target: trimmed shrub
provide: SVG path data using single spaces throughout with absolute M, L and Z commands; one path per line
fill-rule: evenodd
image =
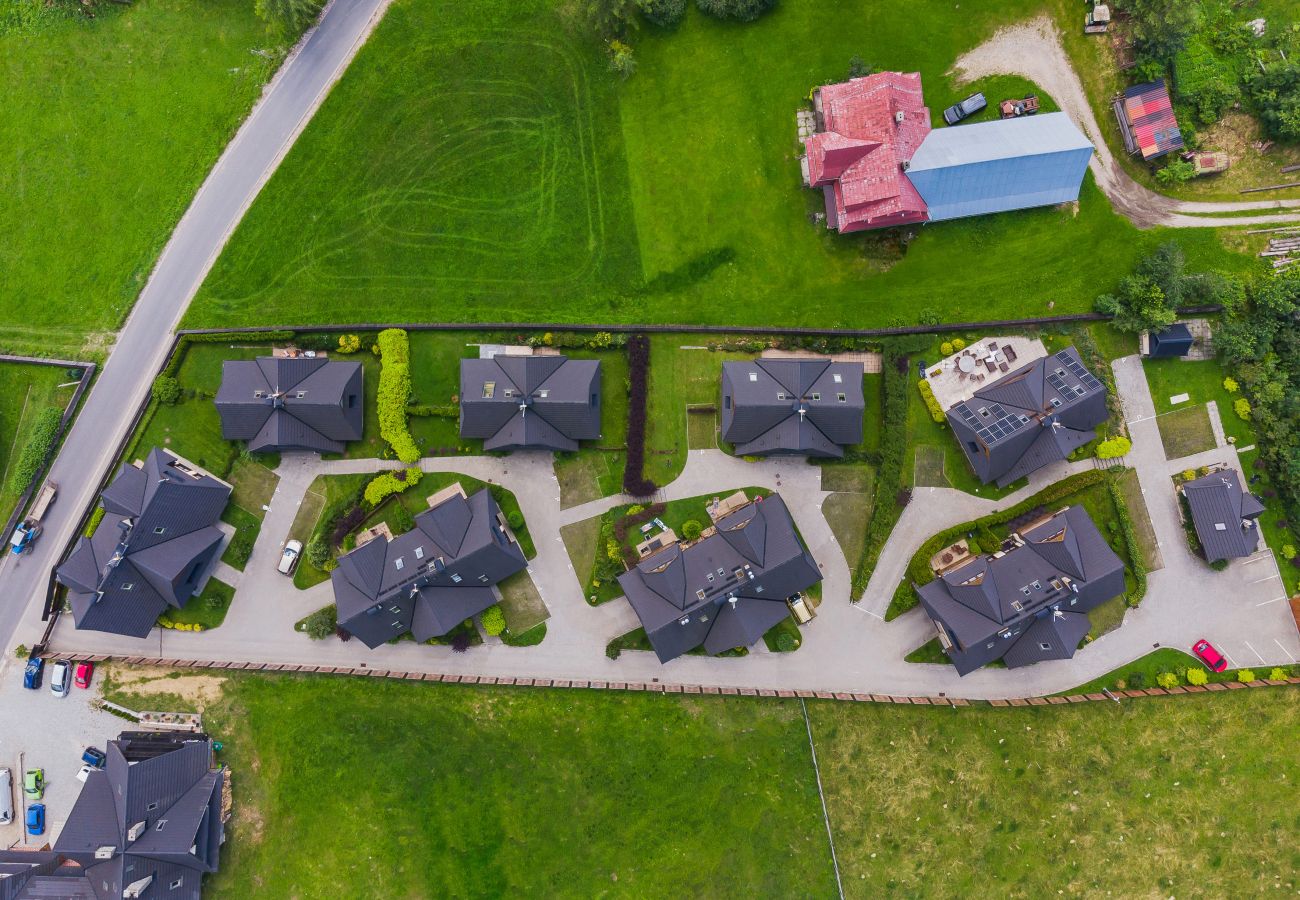
M 701 523 L 695 520 L 686 520 L 682 526 L 682 535 L 685 540 L 690 541 L 694 541 L 698 539 L 703 530 Z
M 952 342 L 946 342 L 941 343 L 940 352 L 944 357 L 951 355 L 954 351 L 954 346 Z
M 506 628 L 506 620 L 504 614 L 499 605 L 493 605 L 484 611 L 481 615 L 481 621 L 484 631 L 490 636 L 497 636 L 502 634 Z
M 305 632 L 312 640 L 323 640 L 335 634 L 337 627 L 337 608 L 332 604 L 318 610 L 307 617 L 303 622 Z
M 723 20 L 732 20 L 744 22 L 752 22 L 776 7 L 777 0 L 696 0 L 696 7 L 705 14 Z
M 961 351 L 967 346 L 965 340 L 959 337 L 953 339 L 951 343 L 955 351 Z
M 408 429 L 407 407 L 411 394 L 411 379 L 409 361 L 409 340 L 406 332 L 401 329 L 386 329 L 379 334 L 377 346 L 382 363 L 377 396 L 378 417 L 381 435 L 389 444 L 400 461 L 410 463 L 419 459 L 419 451 Z
M 925 403 L 928 411 L 933 421 L 938 424 L 944 424 L 946 421 L 946 416 L 939 402 L 935 396 L 932 388 L 927 379 L 920 379 L 918 382 L 918 388 Z
M 390 515 L 390 527 L 395 534 L 404 534 L 411 531 L 415 528 L 415 524 L 413 515 L 405 506 L 398 502 L 395 506 Z
M 1118 436 L 1100 442 L 1096 449 L 1096 456 L 1100 459 L 1114 459 L 1124 457 L 1131 449 L 1132 445 L 1129 438 L 1122 436 Z
M 55 408 L 47 408 L 39 414 L 27 440 L 24 444 L 11 472 L 9 481 L 12 491 L 20 493 L 36 478 L 59 436 L 62 419 L 62 412 Z
M 1244 398 L 1238 398 L 1234 401 L 1233 406 L 1234 411 L 1238 417 L 1245 421 L 1251 421 L 1252 408 L 1248 400 Z
M 155 378 L 151 390 L 151 394 L 154 400 L 161 404 L 168 405 L 174 405 L 180 401 L 182 394 L 181 386 L 178 379 L 170 375 L 160 374 Z
M 1273 681 L 1286 680 L 1286 673 L 1283 669 L 1275 667 L 1271 669 L 1268 676 L 1268 680 Z
M 1189 685 L 1198 686 L 1207 684 L 1208 676 L 1205 670 L 1201 668 L 1190 668 L 1187 672 L 1187 681 Z
M 451 641 L 451 646 L 454 652 L 459 653 L 463 653 L 467 651 L 471 645 L 473 639 L 469 633 L 462 629 L 452 636 Z
M 644 476 L 645 432 L 648 369 L 650 357 L 649 339 L 641 333 L 628 338 L 627 345 L 630 384 L 628 409 L 627 444 L 623 482 L 624 491 L 633 496 L 647 496 L 654 493 L 656 485 Z
M 1224 377 L 1222 384 L 1225 391 L 1231 394 L 1237 393 L 1239 389 L 1239 385 L 1237 381 L 1230 377 Z
M 1179 680 L 1178 676 L 1171 672 L 1162 672 L 1157 675 L 1157 685 L 1163 688 L 1168 689 L 1178 686 Z
M 92 537 L 105 515 L 105 510 L 103 506 L 99 504 L 92 513 L 83 532 L 84 536 L 88 537 Z
M 1283 558 L 1289 561 L 1294 559 L 1297 555 L 1297 549 L 1292 545 L 1288 544 L 1284 544 L 1281 550 Z
M 1238 682 L 1247 683 L 1257 680 L 1257 678 L 1253 670 L 1249 669 L 1239 669 L 1236 674 Z
M 305 558 L 317 569 L 325 569 L 331 560 L 331 551 L 329 545 L 318 537 L 313 537 L 307 544 L 304 551 Z
M 361 346 L 361 341 L 359 336 L 355 334 L 347 334 L 338 336 L 337 353 L 346 355 L 358 352 Z
M 507 522 L 511 529 L 516 531 L 524 527 L 525 522 L 524 517 L 520 511 L 516 510 L 511 510 L 507 517 Z
M 384 472 L 378 475 L 367 484 L 364 490 L 363 496 L 366 503 L 373 507 L 379 505 L 383 500 L 392 495 L 401 493 L 420 482 L 423 472 L 419 467 L 411 467 L 404 470 L 396 470 Z
M 793 635 L 787 631 L 783 631 L 777 636 L 776 643 L 777 652 L 791 652 L 797 649 L 798 645 Z

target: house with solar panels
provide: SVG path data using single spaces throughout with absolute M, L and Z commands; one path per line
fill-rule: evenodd
M 737 455 L 794 454 L 825 458 L 843 458 L 845 447 L 863 441 L 865 401 L 863 391 L 863 370 L 861 364 L 837 363 L 827 359 L 760 359 L 724 362 L 721 383 L 721 439 L 734 445 Z
M 803 138 L 805 150 L 801 163 L 805 185 L 823 190 L 827 228 L 843 233 L 908 224 L 918 224 L 1076 201 L 1093 151 L 1091 143 L 1066 114 L 1059 112 L 931 130 L 929 109 L 923 103 L 919 73 L 884 72 L 818 88 L 814 93 L 813 130 Z
M 1112 106 L 1126 149 L 1130 155 L 1140 155 L 1144 161 L 1150 161 L 1183 149 L 1184 141 L 1175 117 L 1167 87 L 1163 78 L 1152 82 L 1132 86 L 1113 102 Z
M 977 389 L 969 396 L 947 409 L 948 420 L 974 473 L 983 482 L 1006 486 L 1051 463 L 1066 459 L 1073 451 L 1097 437 L 1095 429 L 1109 418 L 1105 386 L 1083 364 L 1074 346 L 1034 360 Z
M 999 659 L 1010 669 L 1042 661 L 1071 658 L 1091 627 L 1088 612 L 1125 591 L 1124 567 L 1084 508 L 1072 505 L 1020 528 L 994 554 L 963 555 L 935 573 L 934 580 L 915 589 L 938 634 L 940 644 L 961 676 Z

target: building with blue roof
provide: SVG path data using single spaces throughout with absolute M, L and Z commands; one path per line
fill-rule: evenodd
M 905 173 L 925 201 L 930 222 L 1075 201 L 1093 151 L 1092 144 L 1064 112 L 1029 117 L 972 124 L 930 131 L 909 162 Z

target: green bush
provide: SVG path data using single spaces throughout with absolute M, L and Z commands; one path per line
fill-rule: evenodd
M 371 506 L 376 506 L 389 496 L 401 493 L 420 482 L 423 472 L 419 467 L 411 467 L 404 470 L 387 471 L 378 475 L 367 484 L 363 493 L 364 500 Z
M 483 611 L 481 615 L 481 621 L 484 631 L 490 636 L 499 636 L 506 630 L 506 622 L 504 614 L 499 605 L 494 605 Z
M 1281 550 L 1283 558 L 1289 561 L 1294 559 L 1297 554 L 1296 548 L 1290 544 L 1284 544 Z
M 20 644 L 15 648 L 14 653 L 15 657 L 19 659 L 26 659 L 31 654 L 25 644 Z
M 84 536 L 89 537 L 93 536 L 95 532 L 105 515 L 105 510 L 103 506 L 99 504 L 92 513 L 83 532 Z
M 16 462 L 12 468 L 9 481 L 11 489 L 17 493 L 22 492 L 37 476 L 47 456 L 52 450 L 60 432 L 63 412 L 56 408 L 47 408 L 40 412 Z
M 1238 382 L 1229 376 L 1224 378 L 1222 384 L 1225 391 L 1231 394 L 1237 393 L 1239 389 L 1239 385 Z
M 411 531 L 415 528 L 414 517 L 407 507 L 399 502 L 394 507 L 389 516 L 389 524 L 394 534 L 404 534 Z
M 1175 674 L 1171 672 L 1162 672 L 1157 675 L 1157 685 L 1163 688 L 1168 689 L 1178 686 L 1179 682 L 1179 677 Z
M 1096 449 L 1096 456 L 1100 459 L 1114 459 L 1124 457 L 1132 448 L 1131 442 L 1127 437 L 1117 436 L 1100 442 Z
M 1274 681 L 1286 680 L 1286 673 L 1283 669 L 1275 667 L 1271 669 L 1267 680 Z
M 703 530 L 701 523 L 695 520 L 686 520 L 682 526 L 682 537 L 688 541 L 694 541 L 698 539 Z
M 382 362 L 377 397 L 378 415 L 381 437 L 389 443 L 400 462 L 410 463 L 419 459 L 419 451 L 409 430 L 407 420 L 407 407 L 411 394 L 411 379 L 409 359 L 409 340 L 406 332 L 401 329 L 386 329 L 379 334 L 377 345 Z
M 1237 398 L 1233 404 L 1233 408 L 1236 415 L 1244 421 L 1251 421 L 1252 408 L 1249 402 L 1246 398 Z
M 1190 668 L 1187 672 L 1187 681 L 1189 685 L 1198 686 L 1207 684 L 1208 676 L 1205 670 L 1201 668 Z
M 956 352 L 963 350 L 966 346 L 966 342 L 962 338 L 958 337 L 953 339 L 951 343 L 954 350 Z
M 1199 34 L 1191 38 L 1183 49 L 1175 55 L 1173 69 L 1175 94 L 1178 99 L 1192 108 L 1197 122 L 1202 125 L 1210 125 L 1218 121 L 1223 111 L 1241 97 L 1237 73 L 1231 62 L 1221 59 Z
M 637 4 L 645 18 L 653 24 L 663 28 L 671 29 L 679 25 L 685 15 L 687 5 L 686 0 L 637 0 Z M 549 332 L 542 338 L 545 344 L 550 345 L 552 336 Z
M 520 511 L 516 509 L 510 511 L 507 517 L 507 521 L 511 529 L 516 531 L 524 527 L 525 522 L 524 517 Z
M 1169 160 L 1166 165 L 1156 171 L 1156 179 L 1159 184 L 1166 187 L 1170 187 L 1185 183 L 1195 176 L 1195 169 L 1193 163 L 1174 157 Z
M 776 645 L 778 652 L 791 652 L 797 649 L 798 645 L 793 634 L 787 631 L 783 631 L 776 637 Z
M 178 379 L 170 375 L 160 374 L 155 379 L 152 385 L 151 394 L 154 400 L 161 404 L 168 405 L 174 405 L 180 401 L 182 394 L 181 386 Z
M 1249 669 L 1240 669 L 1236 671 L 1237 682 L 1248 683 L 1258 680 L 1253 670 Z
M 940 347 L 940 352 L 942 356 L 946 357 L 950 355 L 954 352 L 954 346 L 952 342 L 944 341 Z
M 335 605 L 331 604 L 318 610 L 302 620 L 303 630 L 312 640 L 322 640 L 334 635 L 337 627 L 337 610 Z
M 778 0 L 696 0 L 696 4 L 699 10 L 707 15 L 724 20 L 733 20 L 745 22 L 752 22 L 775 7 Z
M 305 558 L 316 568 L 323 570 L 331 560 L 332 555 L 329 545 L 322 539 L 314 536 L 307 544 L 304 551 Z
M 933 421 L 938 424 L 944 424 L 946 421 L 946 415 L 939 402 L 935 396 L 932 388 L 927 379 L 920 379 L 918 382 L 918 388 L 925 403 L 928 411 Z

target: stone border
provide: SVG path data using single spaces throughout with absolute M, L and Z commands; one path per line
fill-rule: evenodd
M 630 691 L 670 694 L 814 699 L 900 705 L 951 707 L 986 706 L 996 708 L 1069 705 L 1090 702 L 1115 702 L 1113 697 L 1136 699 L 1148 697 L 1175 696 L 1253 688 L 1300 685 L 1300 675 L 1280 680 L 1258 679 L 1252 682 L 1226 682 L 1163 688 L 1132 689 L 1108 693 L 1091 693 L 1008 699 L 977 699 L 897 696 L 863 693 L 738 688 L 656 682 L 537 679 L 522 677 L 425 673 L 383 669 L 264 663 L 168 659 L 136 656 L 84 655 L 51 652 L 39 654 L 43 659 L 178 668 L 322 674 L 455 684 Z

